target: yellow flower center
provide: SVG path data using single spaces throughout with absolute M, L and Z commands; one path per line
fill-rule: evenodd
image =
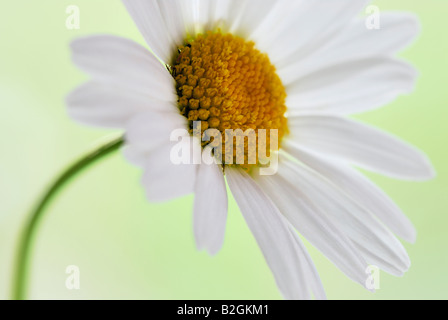
M 187 40 L 185 45 L 179 47 L 178 52 L 170 68 L 172 75 L 176 82 L 176 87 L 179 99 L 178 104 L 180 111 L 190 122 L 190 133 L 193 134 L 193 124 L 201 123 L 201 134 L 210 129 L 218 129 L 224 138 L 229 136 L 225 134 L 229 129 L 246 131 L 253 130 L 256 137 L 257 152 L 255 164 L 251 160 L 250 139 L 244 139 L 244 142 L 233 142 L 229 151 L 229 146 L 223 143 L 222 162 L 232 165 L 239 165 L 248 170 L 254 165 L 259 165 L 258 150 L 262 145 L 267 156 L 272 151 L 277 151 L 280 146 L 281 140 L 288 132 L 285 101 L 286 97 L 285 89 L 267 55 L 262 53 L 255 48 L 255 44 L 230 34 L 223 34 L 220 31 L 197 35 L 194 39 Z M 238 143 L 244 143 L 244 164 L 237 162 L 238 150 Z M 271 130 L 276 130 L 277 143 L 271 145 Z M 265 135 L 259 134 L 260 129 L 264 129 Z M 210 143 L 203 141 L 203 147 Z M 265 137 L 265 143 L 260 140 Z

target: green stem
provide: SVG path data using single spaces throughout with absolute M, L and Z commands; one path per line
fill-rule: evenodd
M 21 235 L 17 254 L 13 271 L 14 273 L 12 288 L 12 299 L 17 300 L 25 300 L 27 293 L 28 277 L 28 272 L 30 261 L 30 256 L 34 237 L 36 233 L 38 225 L 44 214 L 45 210 L 51 201 L 60 190 L 73 178 L 79 173 L 97 161 L 116 151 L 124 144 L 124 138 L 119 138 L 104 145 L 80 159 L 65 170 L 53 183 L 43 195 L 31 213 Z

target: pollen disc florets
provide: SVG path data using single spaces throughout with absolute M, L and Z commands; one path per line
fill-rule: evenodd
M 288 132 L 285 105 L 286 93 L 283 85 L 267 55 L 262 53 L 255 48 L 255 44 L 230 34 L 223 34 L 219 31 L 198 35 L 193 39 L 188 40 L 185 45 L 181 46 L 171 66 L 171 72 L 176 82 L 176 87 L 179 99 L 178 104 L 181 113 L 189 120 L 191 133 L 193 134 L 193 123 L 201 123 L 201 134 L 208 129 L 218 129 L 226 138 L 226 130 L 254 130 L 259 148 L 260 144 L 258 132 L 263 128 L 266 133 L 265 152 L 276 151 L 280 146 L 281 139 Z M 245 164 L 238 164 L 245 168 L 250 169 L 249 143 L 247 138 L 244 143 L 245 156 Z M 236 158 L 237 154 L 228 150 L 223 142 L 223 163 L 228 163 L 229 153 Z M 270 132 L 276 129 L 278 142 L 275 146 L 271 145 Z M 231 144 L 234 152 L 239 147 L 236 142 Z M 258 164 L 258 153 L 255 163 Z

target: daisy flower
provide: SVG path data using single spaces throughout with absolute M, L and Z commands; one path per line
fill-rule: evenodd
M 72 43 L 73 63 L 91 76 L 91 80 L 70 94 L 67 100 L 69 115 L 81 123 L 99 127 L 116 128 L 124 130 L 124 153 L 127 159 L 144 170 L 142 182 L 150 201 L 164 201 L 194 193 L 194 233 L 198 249 L 216 254 L 223 245 L 228 207 L 228 186 L 260 248 L 285 299 L 325 299 L 325 293 L 318 275 L 299 234 L 319 250 L 351 279 L 365 286 L 367 266 L 374 265 L 395 276 L 402 276 L 410 266 L 410 258 L 397 236 L 408 242 L 415 242 L 416 232 L 412 224 L 388 196 L 359 172 L 358 167 L 398 179 L 425 180 L 435 176 L 431 165 L 424 153 L 393 136 L 347 117 L 384 106 L 400 95 L 413 92 L 417 71 L 394 56 L 415 38 L 419 30 L 418 20 L 409 13 L 381 13 L 381 30 L 369 30 L 361 14 L 370 2 L 366 0 L 303 1 L 298 0 L 122 0 L 149 47 L 119 37 L 102 35 L 78 39 Z M 258 142 L 262 140 L 259 132 L 276 132 L 277 143 L 266 143 L 271 162 L 278 156 L 278 167 L 270 174 L 261 174 L 266 157 L 257 156 L 254 161 L 235 164 L 218 160 L 236 158 L 225 145 L 220 156 L 213 152 L 212 161 L 200 161 L 210 154 L 210 141 L 202 139 L 211 128 L 225 136 L 226 130 L 254 130 Z M 180 147 L 191 151 L 188 162 L 172 161 Z M 180 141 L 173 138 L 173 133 L 180 130 Z

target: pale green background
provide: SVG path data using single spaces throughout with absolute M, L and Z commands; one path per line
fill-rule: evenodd
M 280 298 L 270 271 L 232 199 L 224 249 L 214 259 L 195 250 L 192 231 L 192 196 L 165 204 L 148 204 L 139 183 L 140 171 L 127 163 L 118 153 L 81 177 L 67 189 L 51 208 L 39 234 L 34 258 L 31 298 L 86 299 L 275 299 Z M 70 63 L 68 44 L 76 37 L 99 33 L 108 33 L 128 37 L 142 43 L 142 38 L 119 0 L 39 0 L 17 0 L 2 2 L 0 25 L 0 99 L 1 103 L 0 134 L 1 157 L 0 164 L 0 298 L 8 298 L 11 261 L 20 223 L 40 191 L 56 173 L 110 132 L 83 127 L 67 118 L 63 96 L 87 78 Z M 448 299 L 447 216 L 448 196 L 448 75 L 448 42 L 447 29 L 448 0 L 383 0 L 374 2 L 383 10 L 403 10 L 415 12 L 422 19 L 423 31 L 419 41 L 404 53 L 404 57 L 415 65 L 422 74 L 414 94 L 399 99 L 385 108 L 362 116 L 362 120 L 393 132 L 424 150 L 432 159 L 438 173 L 437 179 L 427 183 L 400 182 L 374 175 L 370 175 L 397 202 L 416 225 L 419 235 L 416 245 L 406 245 L 413 265 L 404 278 L 395 278 L 382 273 L 380 290 L 374 295 L 349 280 L 317 251 L 310 249 L 330 299 Z M 76 264 L 81 269 L 81 290 L 71 292 L 65 288 L 65 267 Z M 81 29 L 72 31 L 65 29 L 66 7 L 71 4 L 79 5 L 81 12 Z

